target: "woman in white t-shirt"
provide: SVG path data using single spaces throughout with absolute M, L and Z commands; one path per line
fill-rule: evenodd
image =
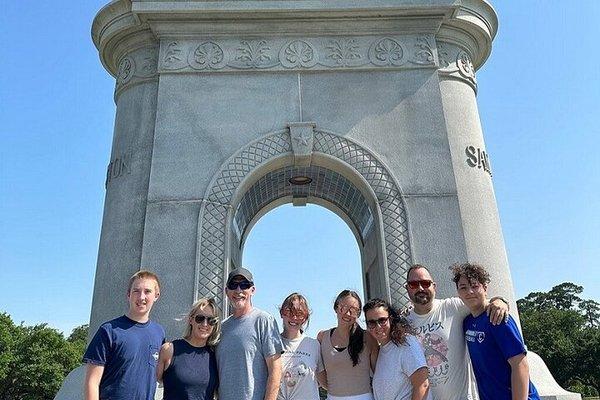
M 316 375 L 323 370 L 319 342 L 315 339 L 304 335 L 304 327 L 308 325 L 310 313 L 308 303 L 305 297 L 298 293 L 291 293 L 283 302 L 280 309 L 280 314 L 283 321 L 283 331 L 281 335 L 284 351 L 281 357 L 282 365 L 282 376 L 277 400 L 319 400 L 319 393 Z
M 430 400 L 428 377 L 428 370 L 422 347 L 414 335 L 410 324 L 392 307 L 386 301 L 379 299 L 372 299 L 363 308 L 366 319 L 368 332 L 379 342 L 380 348 L 372 383 L 375 400 Z

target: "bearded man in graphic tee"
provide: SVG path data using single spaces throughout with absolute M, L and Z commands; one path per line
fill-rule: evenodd
M 407 314 L 407 318 L 416 330 L 417 337 L 422 345 L 429 370 L 429 382 L 433 400 L 474 400 L 478 399 L 476 387 L 470 364 L 462 328 L 462 321 L 469 314 L 469 310 L 459 298 L 435 299 L 436 284 L 425 266 L 417 264 L 408 269 L 406 288 L 413 307 Z M 491 299 L 488 311 L 492 323 L 496 325 L 503 322 L 508 314 L 508 306 L 506 300 L 496 297 Z

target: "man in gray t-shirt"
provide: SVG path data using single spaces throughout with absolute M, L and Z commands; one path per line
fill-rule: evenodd
M 221 339 L 216 352 L 220 383 L 219 391 L 219 400 L 276 400 L 281 378 L 281 362 L 280 358 L 283 348 L 277 324 L 274 318 L 269 314 L 252 306 L 251 299 L 255 292 L 255 288 L 251 272 L 244 268 L 238 268 L 230 271 L 227 282 L 226 293 L 234 313 L 223 322 Z

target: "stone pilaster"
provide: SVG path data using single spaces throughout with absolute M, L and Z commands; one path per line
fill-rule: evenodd
M 158 44 L 145 26 L 141 25 L 132 15 L 130 1 L 112 2 L 101 10 L 97 16 L 92 31 L 94 42 L 98 46 L 103 64 L 116 79 L 115 99 L 116 113 L 112 148 L 105 181 L 106 192 L 90 322 L 90 336 L 102 322 L 115 317 L 127 310 L 126 292 L 128 278 L 142 267 L 141 263 L 148 188 L 157 104 L 158 77 L 157 72 Z

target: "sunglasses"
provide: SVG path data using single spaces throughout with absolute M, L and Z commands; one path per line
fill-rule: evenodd
M 287 309 L 282 309 L 282 314 L 291 318 L 294 317 L 298 319 L 306 319 L 308 315 L 307 313 L 301 310 L 292 309 L 290 308 L 285 308 Z
M 202 315 L 197 315 L 194 317 L 194 321 L 198 324 L 204 324 L 205 321 L 209 326 L 214 326 L 218 323 L 218 318 L 216 317 L 210 317 Z
M 359 313 L 361 312 L 359 308 L 353 306 L 341 305 L 339 307 L 340 312 L 343 314 L 349 313 L 351 317 L 356 317 L 361 314 Z
M 429 280 L 417 280 L 413 281 L 408 281 L 407 283 L 407 287 L 414 290 L 414 289 L 418 289 L 420 287 L 427 289 L 433 284 L 433 281 Z
M 239 286 L 240 290 L 245 290 L 249 289 L 254 286 L 253 282 L 246 281 L 242 281 L 238 282 L 232 281 L 227 284 L 227 288 L 230 290 L 236 290 Z
M 390 317 L 383 317 L 381 318 L 369 320 L 366 320 L 367 327 L 370 329 L 374 329 L 377 326 L 383 326 L 388 322 L 389 318 Z

